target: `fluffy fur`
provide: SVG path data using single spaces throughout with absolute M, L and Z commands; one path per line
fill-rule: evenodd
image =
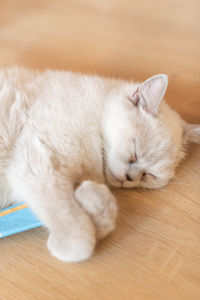
M 117 212 L 117 207 L 115 199 L 105 184 L 123 187 L 129 187 L 140 186 L 148 188 L 159 188 L 167 184 L 174 175 L 175 168 L 184 156 L 184 146 L 189 140 L 200 143 L 200 127 L 186 124 L 162 99 L 167 87 L 167 75 L 155 75 L 141 84 L 119 80 L 101 78 L 97 76 L 90 76 L 68 72 L 48 71 L 42 73 L 16 68 L 0 70 L 0 204 L 2 208 L 16 201 L 26 201 L 47 227 L 50 233 L 48 241 L 48 247 L 51 253 L 63 261 L 81 261 L 91 256 L 97 240 L 103 238 L 115 228 Z M 82 183 L 75 191 L 74 182 Z

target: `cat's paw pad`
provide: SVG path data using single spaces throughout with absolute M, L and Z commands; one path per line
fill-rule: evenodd
M 57 258 L 63 261 L 68 262 L 79 262 L 88 259 L 92 254 L 94 250 L 95 244 L 96 243 L 95 232 L 92 233 L 94 234 L 83 235 L 82 237 L 80 236 L 70 236 L 57 233 L 53 233 L 49 236 L 47 245 L 50 252 Z
M 84 181 L 81 185 L 76 191 L 75 194 L 76 198 L 85 210 L 90 216 L 96 228 L 96 235 L 97 239 L 101 239 L 108 235 L 112 231 L 115 229 L 116 225 L 117 210 L 117 206 L 115 198 L 109 190 L 104 184 L 100 184 L 90 181 Z

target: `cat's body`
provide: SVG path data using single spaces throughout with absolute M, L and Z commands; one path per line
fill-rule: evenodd
M 174 174 L 174 169 L 183 156 L 183 140 L 190 139 L 199 141 L 199 127 L 187 127 L 178 115 L 170 109 L 164 101 L 159 105 L 167 86 L 166 75 L 160 75 L 153 77 L 141 85 L 130 82 L 71 73 L 47 71 L 43 73 L 29 71 L 24 69 L 14 68 L 0 71 L 0 207 L 4 207 L 15 201 L 26 201 L 48 228 L 50 232 L 48 247 L 55 256 L 65 261 L 77 261 L 88 258 L 92 253 L 97 239 L 104 237 L 114 228 L 117 211 L 116 201 L 104 183 L 125 187 L 140 186 L 155 188 L 165 185 Z M 75 192 L 74 187 L 75 182 L 83 183 Z
M 104 87 L 100 78 L 92 78 L 71 73 L 57 73 L 57 80 L 54 72 L 49 71 L 42 75 L 22 69 L 15 69 L 4 70 L 0 80 L 1 84 L 0 104 L 1 108 L 0 114 L 1 134 L 0 169 L 2 173 L 0 182 L 6 181 L 8 167 L 11 163 L 11 158 L 15 159 L 14 156 L 19 143 L 23 143 L 22 139 L 27 139 L 31 144 L 31 139 L 37 138 L 39 142 L 44 143 L 47 150 L 51 156 L 52 164 L 58 164 L 57 168 L 62 168 L 65 174 L 70 170 L 70 177 L 72 182 L 77 182 L 91 178 L 99 182 L 104 182 L 102 154 L 102 141 L 100 127 L 103 105 L 102 101 L 105 97 Z M 0 206 L 8 201 L 8 184 L 1 186 L 0 199 Z M 25 157 L 25 153 L 20 150 L 21 155 Z M 88 90 L 88 86 L 92 90 L 91 95 Z M 71 90 L 67 89 L 71 84 Z

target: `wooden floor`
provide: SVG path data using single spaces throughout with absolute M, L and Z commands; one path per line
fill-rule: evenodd
M 194 145 L 189 150 L 190 154 L 177 171 L 177 177 L 166 187 L 157 191 L 125 190 L 113 190 L 118 199 L 120 209 L 117 230 L 109 237 L 99 244 L 93 257 L 89 261 L 78 264 L 65 264 L 51 257 L 46 248 L 47 233 L 44 228 L 37 229 L 0 240 L 0 300 L 59 300 L 64 299 L 73 300 L 122 300 L 168 300 L 200 300 L 200 146 Z M 200 123 L 200 2 L 196 0 L 170 0 L 166 1 L 154 0 L 149 1 L 135 0 L 57 0 L 0 0 L 0 67 L 15 64 L 24 65 L 33 68 L 71 69 L 77 71 L 96 73 L 114 77 L 133 78 L 141 80 L 160 72 L 169 74 L 169 87 L 166 99 L 184 118 L 193 123 Z

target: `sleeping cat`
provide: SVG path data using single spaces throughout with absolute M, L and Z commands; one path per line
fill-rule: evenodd
M 0 204 L 2 208 L 16 201 L 25 201 L 39 217 L 49 230 L 48 248 L 53 255 L 64 261 L 80 261 L 88 258 L 92 255 L 97 240 L 103 238 L 114 229 L 117 213 L 117 207 L 115 199 L 107 185 L 129 188 L 139 186 L 146 188 L 159 188 L 167 184 L 174 175 L 175 169 L 184 155 L 184 145 L 189 141 L 200 143 L 200 126 L 186 124 L 162 99 L 165 93 L 168 81 L 167 76 L 162 74 L 154 76 L 139 84 L 133 82 L 76 74 L 70 72 L 48 71 L 41 73 L 19 68 L 13 68 L 0 71 Z M 77 181 L 81 184 L 75 191 L 74 185 Z

